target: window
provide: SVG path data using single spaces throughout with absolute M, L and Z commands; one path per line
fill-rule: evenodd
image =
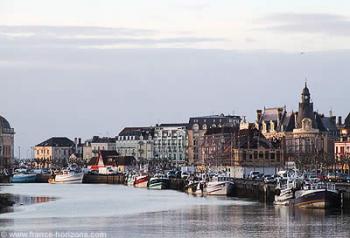
M 264 158 L 264 154 L 261 150 L 259 153 L 259 159 L 263 159 Z
M 265 159 L 268 159 L 269 157 L 269 151 L 265 151 Z

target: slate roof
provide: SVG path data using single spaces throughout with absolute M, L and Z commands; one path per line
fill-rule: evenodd
M 157 125 L 157 127 L 187 127 L 188 125 L 188 123 L 164 123 Z
M 92 141 L 91 139 L 91 143 L 115 143 L 116 141 L 116 139 L 114 138 L 105 137 L 93 136 Z
M 150 135 L 153 137 L 154 135 L 154 128 L 152 127 L 125 127 L 119 134 L 119 136 L 140 136 L 142 135 L 144 137 Z
M 188 128 L 188 129 L 192 129 L 193 125 L 196 124 L 198 124 L 200 128 L 201 127 L 205 124 L 210 128 L 212 124 L 220 124 L 224 127 L 225 126 L 239 126 L 240 120 L 241 122 L 241 118 L 240 116 L 228 115 L 221 114 L 219 115 L 212 115 L 206 116 L 192 117 L 189 119 Z M 235 122 L 236 124 L 233 123 Z
M 350 129 L 350 113 L 349 113 L 345 120 L 344 125 L 345 128 Z
M 66 137 L 53 137 L 37 145 L 38 146 L 43 146 L 60 147 L 72 147 L 74 146 L 74 142 Z
M 268 140 L 256 129 L 244 129 L 239 131 L 239 137 L 237 138 L 238 142 L 239 148 L 245 148 L 243 149 L 251 148 L 251 149 L 260 147 L 269 148 L 271 149 L 278 148 L 279 144 L 278 140 L 277 142 L 272 142 Z
M 0 116 L 0 128 L 7 129 L 11 129 L 10 123 L 4 118 L 5 117 Z

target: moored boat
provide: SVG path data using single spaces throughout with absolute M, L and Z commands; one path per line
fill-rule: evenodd
M 136 175 L 134 174 L 129 174 L 128 176 L 127 174 L 126 181 L 126 185 L 129 186 L 134 186 L 135 181 L 136 177 Z
M 54 184 L 81 184 L 83 180 L 84 174 L 81 170 L 81 169 L 76 166 L 72 166 L 67 169 L 61 171 L 61 173 L 59 173 L 54 176 L 54 178 L 49 179 L 49 183 Z
M 164 189 L 168 189 L 169 187 L 170 180 L 164 175 L 155 175 L 154 177 L 150 178 L 148 185 L 148 188 L 151 189 L 161 190 Z
M 14 174 L 11 178 L 11 183 L 32 183 L 36 182 L 36 174 L 31 172 L 27 170 L 16 170 Z
M 294 206 L 301 208 L 308 208 L 329 209 L 335 209 L 341 207 L 341 196 L 338 190 L 335 189 L 335 185 L 333 184 L 315 183 L 317 184 L 306 184 L 303 189 L 295 192 Z
M 198 183 L 197 188 L 194 193 L 194 194 L 199 195 L 206 195 L 223 196 L 227 196 L 231 195 L 234 191 L 234 183 L 232 179 L 233 178 L 227 177 L 217 176 L 219 177 L 213 177 L 211 181 L 207 182 L 202 182 Z
M 134 182 L 134 186 L 138 188 L 147 188 L 148 182 L 149 180 L 149 176 L 147 175 L 141 175 L 136 177 Z
M 285 205 L 283 206 L 289 205 L 292 200 L 294 198 L 296 186 L 296 182 L 295 180 L 285 179 L 279 179 L 279 180 L 275 189 L 275 193 L 276 193 L 274 201 L 274 205 Z

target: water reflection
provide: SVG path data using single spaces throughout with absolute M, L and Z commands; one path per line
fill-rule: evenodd
M 190 206 L 186 205 L 191 198 L 178 193 L 159 191 L 127 190 L 123 187 L 112 186 L 104 187 L 88 187 L 84 186 L 84 193 L 97 194 L 103 190 L 107 195 L 116 194 L 112 203 L 102 204 L 112 210 L 122 209 L 113 203 L 124 202 L 123 197 L 125 193 L 134 195 L 128 197 L 129 206 L 151 206 L 143 212 L 137 210 L 133 214 L 117 213 L 107 213 L 115 215 L 109 216 L 95 206 L 100 201 L 94 196 L 82 198 L 67 197 L 54 201 L 49 197 L 18 197 L 17 203 L 29 204 L 38 203 L 44 203 L 40 210 L 33 210 L 33 217 L 28 218 L 0 219 L 0 231 L 18 231 L 29 232 L 34 230 L 38 232 L 105 232 L 110 237 L 234 237 L 350 237 L 350 215 L 339 211 L 308 210 L 285 207 L 276 207 L 259 203 L 253 203 L 243 199 L 225 198 L 195 198 L 196 203 L 192 201 Z M 74 209 L 83 203 L 83 208 L 94 209 L 92 213 L 80 213 L 74 217 L 64 217 L 65 212 L 70 209 Z M 162 211 L 158 212 L 157 202 L 161 202 L 166 205 Z M 173 196 L 181 206 L 172 206 L 173 201 L 167 196 Z M 157 203 L 145 203 L 145 196 L 150 200 L 155 200 Z M 49 207 L 58 208 L 57 213 L 51 214 L 54 210 Z M 110 189 L 111 193 L 105 191 Z M 69 207 L 71 203 L 75 204 Z
M 8 200 L 14 202 L 14 205 L 1 209 L 0 208 L 0 213 L 15 212 L 20 206 L 27 205 L 37 204 L 44 203 L 56 200 L 56 198 L 45 196 L 36 196 L 38 197 L 19 195 L 7 194 L 7 196 Z

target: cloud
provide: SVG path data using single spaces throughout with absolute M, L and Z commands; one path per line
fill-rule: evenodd
M 264 26 L 256 28 L 260 30 L 265 30 L 275 32 L 305 33 L 316 34 L 332 35 L 343 36 L 350 36 L 350 21 L 348 17 L 340 15 L 331 14 L 311 13 L 307 14 L 291 13 L 286 13 L 282 14 L 273 14 L 263 18 L 259 19 L 259 24 Z
M 112 48 L 124 45 L 141 47 L 166 45 L 168 47 L 187 44 L 193 45 L 198 43 L 224 41 L 226 39 L 218 38 L 198 37 L 189 35 L 184 35 L 178 34 L 171 37 L 161 37 L 158 32 L 154 30 L 144 29 L 115 28 L 95 27 L 81 27 L 77 26 L 73 27 L 61 26 L 0 26 L 0 47 L 38 47 L 42 48 L 49 47 L 62 47 L 85 48 Z

